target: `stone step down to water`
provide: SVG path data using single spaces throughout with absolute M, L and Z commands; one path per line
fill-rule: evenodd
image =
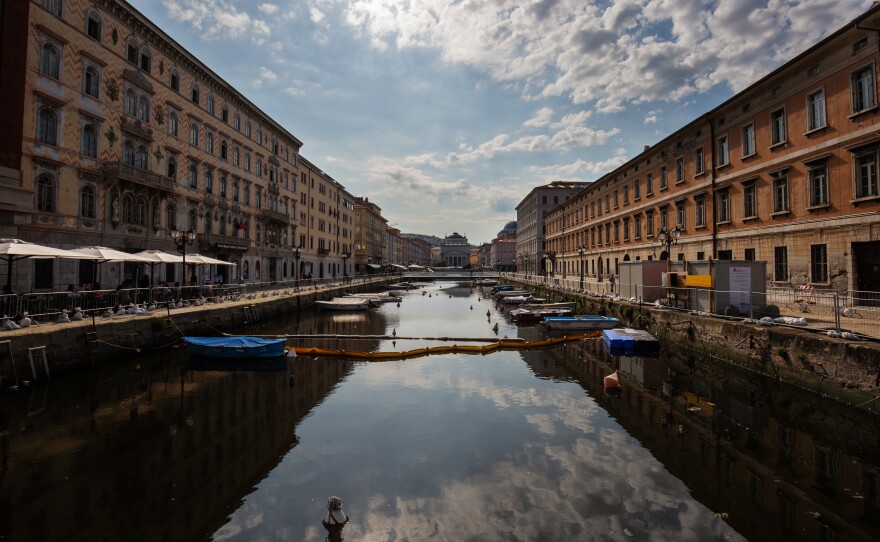
M 616 356 L 632 356 L 655 357 L 659 355 L 660 345 L 659 340 L 646 331 L 637 329 L 627 328 L 616 328 L 618 329 L 603 330 L 603 341 L 609 353 Z

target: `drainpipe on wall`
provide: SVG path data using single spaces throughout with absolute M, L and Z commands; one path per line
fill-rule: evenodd
M 710 159 L 711 181 L 710 189 L 712 225 L 712 250 L 710 260 L 717 259 L 717 220 L 716 207 L 717 203 L 716 196 L 716 179 L 715 156 L 715 145 L 714 126 L 710 114 L 705 114 L 706 121 L 709 125 L 710 135 Z

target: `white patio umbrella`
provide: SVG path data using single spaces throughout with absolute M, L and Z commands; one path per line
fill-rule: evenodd
M 217 265 L 236 266 L 237 264 L 233 262 L 229 262 L 204 256 L 197 254 L 187 255 L 187 262 L 195 265 L 199 265 L 208 264 Z
M 58 258 L 75 259 L 91 259 L 88 255 L 77 251 L 67 250 L 50 247 L 28 242 L 18 239 L 0 239 L 0 259 L 7 261 L 7 289 L 11 291 L 12 264 L 16 261 L 27 258 L 42 259 Z
M 87 246 L 85 247 L 79 247 L 75 249 L 76 252 L 88 255 L 90 259 L 94 262 L 95 270 L 95 278 L 98 279 L 97 265 L 107 262 L 130 262 L 149 263 L 153 261 L 146 257 L 109 248 L 100 246 Z
M 153 278 L 155 270 L 155 265 L 162 263 L 169 263 L 174 264 L 183 262 L 182 256 L 174 255 L 156 249 L 152 250 L 145 250 L 135 254 L 135 255 L 150 259 L 149 266 L 150 264 L 150 286 L 152 286 Z

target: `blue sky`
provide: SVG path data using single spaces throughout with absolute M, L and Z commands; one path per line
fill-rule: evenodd
M 723 2 L 691 0 L 540 0 L 532 2 L 516 0 L 130 0 L 134 6 L 302 141 L 302 154 L 356 195 L 368 197 L 381 207 L 390 224 L 406 232 L 430 234 L 465 233 L 473 244 L 491 240 L 515 214 L 515 207 L 533 186 L 556 180 L 592 181 L 743 88 L 845 24 L 870 6 L 870 0 L 727 0 Z

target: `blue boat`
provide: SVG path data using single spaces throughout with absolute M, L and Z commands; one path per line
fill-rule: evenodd
M 660 344 L 658 339 L 646 331 L 637 329 L 624 328 L 622 329 L 611 329 L 603 331 L 603 341 L 609 353 L 615 356 L 626 356 L 655 357 L 659 356 L 660 350 Z
M 581 315 L 577 316 L 553 316 L 545 317 L 541 323 L 552 330 L 591 330 L 610 329 L 615 327 L 620 323 L 618 319 L 610 317 L 598 315 Z
M 231 336 L 229 337 L 183 337 L 189 351 L 193 354 L 205 357 L 232 359 L 274 359 L 286 355 L 285 348 L 286 339 L 267 339 L 244 336 Z

